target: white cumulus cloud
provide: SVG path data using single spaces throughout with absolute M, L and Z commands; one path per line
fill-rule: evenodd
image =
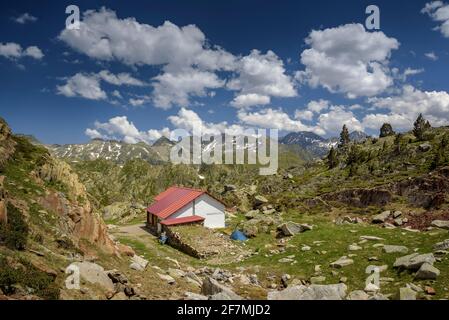
M 41 50 L 36 46 L 30 46 L 23 50 L 21 45 L 16 43 L 11 42 L 9 43 L 0 43 L 0 55 L 8 59 L 19 59 L 25 57 L 30 57 L 38 60 L 43 59 L 44 55 Z
M 239 120 L 246 125 L 261 128 L 270 128 L 288 132 L 301 131 L 316 131 L 315 128 L 305 125 L 298 119 L 293 119 L 286 113 L 281 109 L 266 108 L 259 111 L 253 112 L 239 111 L 237 115 Z
M 57 86 L 57 93 L 69 97 L 81 97 L 93 100 L 102 100 L 107 99 L 107 94 L 101 87 L 101 81 L 103 81 L 116 86 L 145 86 L 146 84 L 127 73 L 121 73 L 116 75 L 107 70 L 103 70 L 98 73 L 78 73 L 67 79 L 65 84 Z M 114 90 L 111 95 L 118 98 L 122 97 L 120 93 L 116 90 Z M 130 101 L 133 106 L 136 105 Z
M 17 23 L 21 24 L 25 24 L 29 22 L 35 22 L 39 19 L 38 18 L 28 13 L 24 13 L 19 16 L 12 19 Z
M 262 96 L 267 97 L 295 97 L 297 94 L 292 78 L 286 74 L 286 70 L 282 61 L 275 53 L 269 50 L 266 54 L 262 54 L 259 50 L 254 50 L 248 55 L 243 57 L 238 61 L 236 71 L 238 76 L 232 79 L 228 82 L 227 87 L 232 90 L 239 91 L 239 94 L 236 98 L 233 103 L 239 105 L 238 99 L 245 99 L 244 105 L 247 107 L 251 106 L 251 100 L 253 100 L 255 105 L 261 104 L 260 100 Z M 245 98 L 238 98 L 238 97 L 247 95 Z M 268 98 L 262 98 L 266 101 Z
M 224 86 L 224 81 L 220 79 L 215 73 L 208 71 L 203 71 L 192 68 L 186 68 L 184 70 L 172 73 L 173 72 L 166 72 L 155 77 L 156 82 L 153 84 L 154 90 L 153 97 L 153 101 L 156 107 L 168 109 L 174 105 L 185 107 L 189 105 L 191 95 L 195 96 L 206 97 L 208 89 L 216 89 Z
M 439 59 L 437 55 L 433 52 L 429 52 L 424 54 L 426 58 L 427 58 L 433 61 L 437 61 Z
M 139 131 L 133 122 L 129 121 L 126 116 L 119 116 L 110 119 L 104 123 L 96 121 L 93 128 L 89 128 L 85 130 L 85 134 L 91 138 L 114 139 L 134 144 L 140 142 L 150 143 L 155 140 L 163 136 L 169 137 L 170 131 L 168 128 L 157 130 Z
M 396 39 L 387 37 L 383 32 L 369 32 L 360 24 L 348 24 L 339 27 L 320 30 L 312 30 L 305 42 L 311 47 L 303 51 L 301 55 L 301 61 L 305 66 L 305 70 L 297 73 L 296 77 L 299 81 L 308 83 L 312 87 L 322 86 L 332 92 L 338 92 L 346 94 L 350 98 L 365 96 L 374 96 L 386 90 L 393 82 L 388 65 L 391 52 L 399 47 L 399 43 Z
M 432 20 L 440 23 L 441 24 L 434 29 L 439 30 L 444 37 L 449 38 L 449 4 L 444 3 L 441 1 L 435 1 L 427 3 L 421 12 L 430 16 Z
M 418 115 L 422 113 L 427 120 L 434 126 L 443 126 L 449 124 L 449 93 L 445 91 L 423 91 L 406 84 L 399 95 L 383 98 L 373 98 L 369 100 L 375 108 L 386 110 L 386 114 L 381 112 L 366 115 L 362 122 L 366 127 L 375 129 L 384 122 L 389 122 L 399 130 L 410 130 Z
M 130 74 L 126 73 L 121 73 L 116 75 L 107 70 L 103 70 L 98 73 L 98 76 L 104 81 L 111 84 L 118 86 L 124 85 L 133 86 L 143 86 L 147 85 L 144 82 L 133 77 Z
M 231 105 L 237 108 L 245 108 L 258 105 L 265 105 L 269 104 L 271 100 L 269 96 L 257 94 L 255 93 L 252 93 L 248 94 L 242 94 L 235 97 L 231 103 Z
M 90 10 L 85 12 L 78 31 L 65 29 L 60 33 L 59 38 L 74 49 L 91 57 L 100 60 L 111 61 L 115 60 L 131 66 L 139 66 L 143 65 L 160 66 L 164 72 L 153 79 L 153 101 L 155 106 L 167 109 L 174 105 L 187 106 L 190 102 L 189 97 L 194 96 L 204 96 L 208 88 L 217 88 L 223 86 L 223 82 L 214 72 L 220 70 L 229 71 L 235 69 L 236 57 L 217 46 L 210 46 L 203 32 L 194 25 L 180 27 L 168 21 L 157 27 L 138 22 L 135 18 L 119 19 L 114 11 L 104 8 L 97 11 Z
M 337 135 L 341 130 L 343 125 L 346 125 L 350 131 L 363 131 L 364 127 L 349 108 L 345 108 L 344 106 L 331 106 L 328 112 L 321 114 L 318 118 L 317 126 L 324 131 L 327 135 Z
M 103 100 L 107 98 L 106 92 L 101 89 L 100 84 L 100 80 L 95 76 L 90 75 L 88 74 L 78 73 L 67 80 L 66 84 L 57 87 L 57 93 L 64 96 L 69 97 L 77 97 L 77 96 L 93 100 Z

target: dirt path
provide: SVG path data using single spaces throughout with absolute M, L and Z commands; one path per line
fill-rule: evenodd
M 147 236 L 152 238 L 150 239 L 155 239 L 155 236 L 149 233 L 145 228 L 145 224 L 143 223 L 138 223 L 140 224 L 131 225 L 119 226 L 115 229 L 112 230 L 112 233 L 140 237 L 138 238 Z

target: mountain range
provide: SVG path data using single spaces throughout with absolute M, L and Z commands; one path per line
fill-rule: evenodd
M 122 164 L 131 159 L 140 158 L 152 164 L 157 164 L 169 161 L 170 150 L 174 143 L 164 136 L 154 142 L 152 145 L 142 142 L 135 144 L 126 143 L 122 141 L 110 140 L 94 139 L 87 143 L 81 144 L 47 145 L 47 147 L 55 157 L 74 161 L 85 160 L 95 160 L 100 158 L 112 161 L 116 163 Z M 302 131 L 288 134 L 279 140 L 280 144 L 285 146 L 281 150 L 293 150 L 297 153 L 307 153 L 312 158 L 321 158 L 325 156 L 331 148 L 338 144 L 339 139 L 335 137 L 326 139 L 314 133 Z M 362 141 L 368 137 L 364 132 L 355 131 L 350 134 L 351 140 L 358 141 Z M 209 143 L 203 143 L 203 150 L 208 150 L 214 146 L 215 142 L 213 141 Z M 244 147 L 249 150 L 255 150 L 255 146 L 247 145 Z

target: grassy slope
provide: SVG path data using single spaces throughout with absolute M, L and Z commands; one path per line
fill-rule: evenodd
M 313 216 L 295 216 L 291 217 L 293 221 L 311 223 L 315 225 L 314 230 L 295 236 L 287 243 L 293 247 L 288 246 L 285 252 L 274 255 L 269 255 L 269 250 L 276 249 L 275 243 L 276 239 L 273 234 L 262 234 L 248 241 L 247 245 L 256 250 L 260 250 L 258 254 L 233 267 L 237 268 L 242 266 L 252 268 L 260 265 L 260 275 L 274 274 L 279 276 L 285 273 L 289 274 L 297 278 L 307 280 L 314 275 L 314 265 L 321 265 L 322 275 L 326 277 L 325 283 L 338 283 L 341 277 L 347 277 L 347 284 L 350 290 L 364 289 L 366 276 L 365 270 L 368 265 L 388 265 L 388 270 L 382 273 L 380 277 L 390 277 L 396 280 L 391 283 L 382 284 L 381 292 L 385 294 L 397 294 L 399 288 L 410 282 L 425 285 L 430 285 L 436 289 L 437 293 L 436 298 L 449 298 L 449 257 L 443 257 L 442 261 L 434 264 L 442 272 L 437 281 L 414 281 L 412 273 L 404 272 L 400 273 L 392 267 L 395 259 L 405 254 L 389 254 L 383 253 L 381 248 L 374 248 L 375 241 L 371 241 L 361 244 L 363 250 L 351 252 L 347 250 L 348 245 L 359 242 L 362 235 L 371 235 L 384 238 L 380 243 L 395 245 L 406 245 L 409 249 L 409 253 L 413 253 L 416 248 L 420 254 L 432 252 L 432 248 L 435 243 L 449 238 L 448 232 L 439 230 L 425 233 L 414 233 L 397 229 L 390 230 L 371 225 L 334 225 L 330 218 Z M 357 254 L 353 259 L 355 264 L 339 269 L 332 269 L 328 264 L 347 254 Z M 285 263 L 280 263 L 279 259 L 284 258 L 295 254 L 295 264 Z M 300 251 L 303 244 L 312 247 L 310 251 Z M 378 256 L 379 261 L 368 261 L 368 257 Z M 331 270 L 339 271 L 338 276 L 333 276 Z M 315 241 L 323 241 L 321 245 L 314 244 Z M 325 255 L 321 251 L 326 251 Z

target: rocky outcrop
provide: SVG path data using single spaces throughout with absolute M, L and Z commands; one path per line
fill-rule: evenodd
M 111 253 L 116 251 L 115 245 L 109 237 L 107 228 L 100 216 L 94 212 L 87 196 L 86 190 L 83 184 L 79 182 L 77 175 L 73 173 L 69 165 L 64 162 L 57 160 L 51 159 L 46 163 L 40 167 L 37 173 L 37 177 L 48 183 L 52 183 L 62 185 L 66 188 L 66 192 L 48 191 L 39 199 L 39 203 L 46 209 L 57 213 L 60 217 L 59 221 L 60 229 L 64 235 L 70 237 L 75 244 L 79 244 L 79 240 L 83 239 L 98 246 L 105 251 Z
M 16 143 L 11 139 L 12 135 L 11 131 L 4 119 L 0 117 L 0 170 L 9 158 L 14 152 L 16 148 L 14 148 Z M 6 196 L 6 192 L 4 189 L 4 184 L 5 176 L 0 176 L 0 223 L 7 223 L 7 213 Z
M 445 202 L 445 196 L 448 192 L 449 188 L 449 167 L 444 167 L 435 172 L 419 177 L 411 179 L 407 179 L 398 183 L 393 186 L 392 191 L 401 196 L 406 197 L 409 203 L 418 207 L 423 207 L 428 209 L 433 208 L 437 208 Z
M 357 207 L 378 206 L 383 206 L 389 203 L 392 198 L 392 194 L 388 190 L 380 189 L 349 189 L 333 193 L 325 194 L 321 198 L 326 201 L 334 201 Z
M 381 207 L 391 202 L 393 194 L 405 197 L 410 204 L 419 207 L 423 207 L 427 209 L 438 208 L 445 203 L 449 188 L 449 167 L 445 167 L 420 177 L 406 179 L 382 188 L 366 189 L 349 189 L 322 195 L 320 198 L 326 202 L 334 201 L 357 207 L 377 206 Z
M 14 147 L 16 143 L 11 139 L 11 131 L 9 127 L 5 121 L 0 117 L 0 168 L 3 166 L 8 159 L 14 152 Z
M 53 211 L 59 215 L 59 229 L 64 237 L 69 237 L 73 243 L 79 246 L 81 238 L 89 242 L 98 246 L 105 251 L 111 253 L 115 251 L 115 245 L 108 235 L 107 227 L 99 216 L 99 215 L 93 212 L 89 202 L 83 204 L 73 203 L 68 200 L 63 193 L 50 191 L 40 198 L 39 202 L 45 209 Z
M 0 224 L 4 223 L 5 225 L 7 222 L 7 215 L 6 196 L 6 192 L 3 187 L 4 178 L 6 178 L 4 176 L 0 176 Z
M 87 200 L 87 194 L 85 186 L 79 181 L 78 177 L 72 170 L 70 166 L 66 163 L 62 161 L 54 159 L 49 159 L 46 163 L 41 166 L 37 172 L 37 176 L 44 181 L 51 183 L 62 183 L 67 189 L 68 195 L 72 198 L 80 201 Z
M 102 211 L 103 219 L 108 220 L 120 221 L 120 223 L 126 223 L 138 217 L 144 218 L 145 212 L 145 206 L 141 204 L 134 204 L 127 202 L 117 202 L 103 208 Z

